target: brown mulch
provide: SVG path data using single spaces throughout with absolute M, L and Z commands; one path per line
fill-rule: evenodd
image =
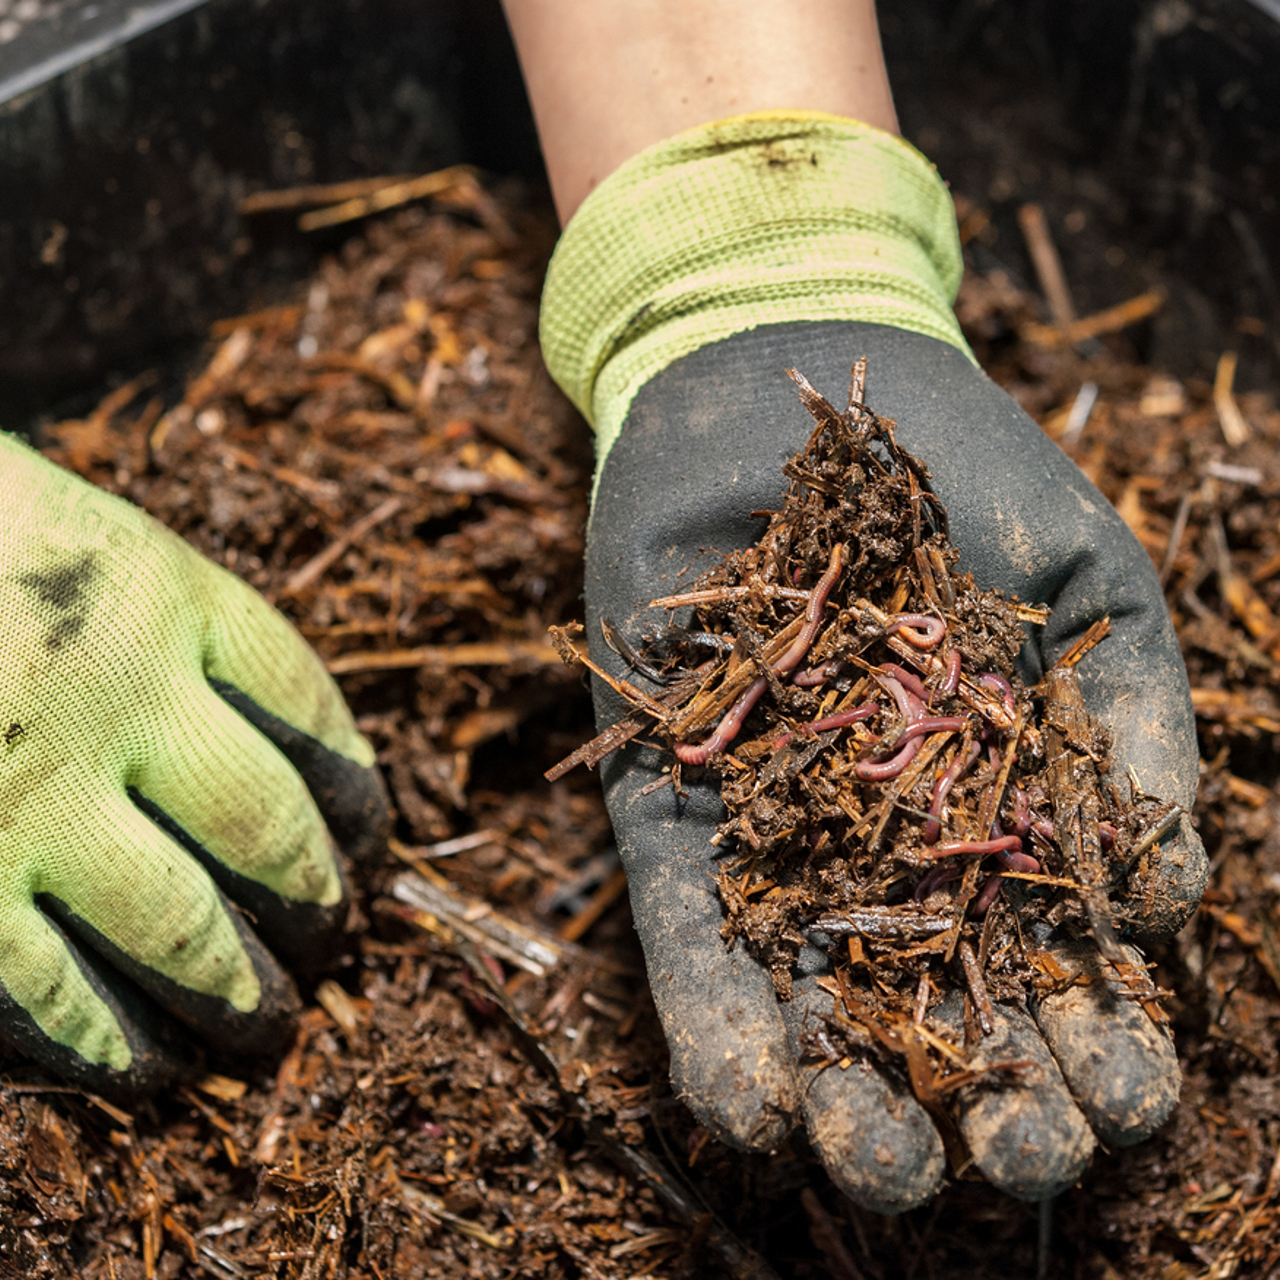
M 997 271 L 967 277 L 958 309 L 981 360 L 1106 491 L 1162 569 L 1190 668 L 1206 764 L 1197 816 L 1214 868 L 1204 908 L 1159 961 L 1187 1079 L 1176 1115 L 1156 1138 L 1130 1152 L 1099 1156 L 1079 1186 L 1042 1214 L 963 1177 L 928 1207 L 894 1220 L 856 1210 L 832 1190 L 800 1134 L 773 1158 L 741 1157 L 710 1140 L 673 1098 L 598 788 L 586 774 L 547 785 L 540 774 L 592 731 L 587 691 L 546 645 L 547 628 L 577 617 L 590 453 L 585 431 L 546 377 L 536 347 L 536 301 L 554 227 L 518 190 L 488 194 L 464 174 L 435 200 L 366 225 L 283 306 L 221 323 L 181 402 L 168 405 L 145 377 L 114 390 L 90 416 L 49 429 L 49 454 L 155 514 L 284 608 L 335 671 L 386 771 L 399 817 L 391 851 L 359 874 L 364 892 L 342 957 L 302 983 L 309 1008 L 283 1061 L 261 1065 L 210 1057 L 207 1075 L 127 1114 L 51 1084 L 15 1058 L 0 1064 L 0 1275 L 114 1277 L 657 1277 L 739 1275 L 960 1277 L 992 1273 L 1181 1278 L 1264 1275 L 1280 1261 L 1279 941 L 1273 921 L 1280 885 L 1274 734 L 1280 729 L 1280 414 L 1269 397 L 1219 387 L 1138 366 L 1124 332 L 1060 341 L 1035 295 Z M 1085 382 L 1099 397 L 1080 431 L 1069 417 Z

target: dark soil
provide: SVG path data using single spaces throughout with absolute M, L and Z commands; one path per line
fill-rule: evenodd
M 1280 1262 L 1279 940 L 1273 923 L 1280 886 L 1274 734 L 1280 730 L 1280 412 L 1262 395 L 1236 397 L 1252 439 L 1229 448 L 1210 386 L 1136 365 L 1122 335 L 1105 336 L 1090 356 L 1046 339 L 1040 302 L 995 270 L 966 279 L 959 312 L 983 364 L 1058 438 L 1083 381 L 1101 388 L 1092 416 L 1067 448 L 1112 499 L 1162 569 L 1191 674 L 1206 764 L 1196 818 L 1214 864 L 1205 906 L 1157 961 L 1186 1075 L 1181 1104 L 1163 1131 L 1137 1149 L 1097 1158 L 1079 1186 L 1040 1211 L 969 1180 L 950 1185 L 931 1206 L 892 1220 L 857 1210 L 833 1191 L 799 1133 L 773 1158 L 744 1157 L 711 1141 L 674 1099 L 596 783 L 584 773 L 547 785 L 540 774 L 591 732 L 588 695 L 545 643 L 546 628 L 577 615 L 590 451 L 585 431 L 546 378 L 535 346 L 537 293 L 553 227 L 512 192 L 494 199 L 464 179 L 435 203 L 368 225 L 284 307 L 224 323 L 181 404 L 167 406 L 140 381 L 115 390 L 89 418 L 50 429 L 51 455 L 145 507 L 276 601 L 323 654 L 378 749 L 398 810 L 397 839 L 380 865 L 361 869 L 363 904 L 350 922 L 347 953 L 304 986 L 309 1008 L 283 1061 L 262 1066 L 209 1056 L 208 1075 L 124 1115 L 6 1059 L 0 1101 L 0 1274 L 27 1277 L 600 1277 L 762 1275 L 850 1277 L 1085 1276 L 1162 1277 L 1265 1275 Z
M 1074 664 L 1106 639 L 1110 620 L 1098 620 L 1032 691 L 1015 671 L 1026 623 L 1044 625 L 1048 611 L 978 587 L 962 572 L 926 467 L 897 444 L 894 424 L 865 406 L 866 360 L 853 367 L 848 408 L 840 412 L 795 370 L 789 371 L 816 425 L 805 448 L 782 467 L 790 486 L 756 544 L 726 556 L 679 595 L 651 603 L 693 614 L 645 641 L 640 652 L 606 619 L 606 636 L 633 669 L 672 691 L 659 702 L 628 682 L 612 682 L 633 704 L 628 715 L 570 758 L 595 762 L 642 716 L 672 750 L 665 782 L 679 789 L 689 769 L 717 774 L 727 815 L 712 840 L 724 848 L 718 876 L 726 943 L 743 945 L 771 974 L 779 999 L 788 1000 L 802 947 L 822 947 L 830 970 L 820 981 L 835 1002 L 824 1026 L 811 1034 L 810 1055 L 830 1063 L 887 1053 L 927 1109 L 944 1112 L 961 1082 L 973 1083 L 972 1053 L 994 1029 L 992 1000 L 1018 1002 L 1065 989 L 1075 981 L 1036 939 L 1091 936 L 1154 1020 L 1167 1021 L 1149 979 L 1119 946 L 1116 925 L 1139 922 L 1153 906 L 1161 836 L 1182 811 L 1111 780 L 1110 737 L 1085 711 Z M 964 1004 L 963 1035 L 936 1014 L 957 995 Z M 1016 1072 L 1029 1063 L 996 1062 L 986 1071 Z M 957 1148 L 956 1168 L 973 1162 Z

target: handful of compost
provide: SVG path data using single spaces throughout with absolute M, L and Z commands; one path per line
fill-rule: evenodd
M 718 771 L 727 815 L 712 840 L 724 850 L 717 875 L 727 943 L 744 945 L 769 970 L 779 997 L 788 999 L 802 948 L 825 950 L 833 1012 L 809 1035 L 809 1053 L 839 1062 L 857 1046 L 905 1060 L 915 1093 L 936 1114 L 945 1093 L 975 1079 L 964 1050 L 992 1031 L 992 1003 L 1055 990 L 1074 981 L 1041 947 L 1048 935 L 1092 937 L 1131 995 L 1159 1021 L 1159 994 L 1117 936 L 1152 909 L 1158 842 L 1183 811 L 1142 793 L 1137 780 L 1109 777 L 1109 735 L 1084 711 L 1074 665 L 1108 633 L 1106 622 L 1096 625 L 1031 689 L 1016 674 L 1026 625 L 1044 624 L 1049 612 L 975 585 L 948 539 L 946 514 L 921 463 L 896 444 L 893 424 L 864 405 L 865 359 L 854 366 L 848 409 L 841 414 L 796 371 L 789 371 L 816 426 L 805 448 L 784 466 L 790 489 L 757 544 L 729 555 L 684 592 L 651 603 L 693 615 L 635 647 L 609 623 L 605 637 L 636 671 L 669 690 L 657 699 L 596 669 L 632 704 L 632 712 L 557 768 L 595 762 L 645 728 L 655 729 L 675 758 L 659 782 L 679 788 L 687 769 Z M 930 1025 L 930 1010 L 964 999 L 965 1044 Z M 1021 1063 L 999 1061 L 984 1071 L 1017 1071 Z

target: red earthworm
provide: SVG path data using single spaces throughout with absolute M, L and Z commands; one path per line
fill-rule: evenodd
M 928 853 L 935 858 L 973 854 L 987 855 L 1006 850 L 1021 852 L 1022 842 L 1018 836 L 1003 836 L 998 838 L 981 841 L 959 841 L 936 845 Z
M 961 732 L 966 726 L 967 722 L 964 717 L 928 716 L 911 721 L 903 731 L 899 741 L 936 732 Z
M 919 750 L 922 741 L 919 736 L 908 738 L 894 755 L 883 761 L 862 760 L 855 765 L 854 774 L 860 779 L 866 781 L 887 781 L 899 776 L 911 762 Z
M 946 633 L 946 625 L 943 620 L 929 615 L 904 613 L 896 615 L 889 619 L 885 626 L 885 635 L 900 634 L 912 647 L 922 650 L 932 650 L 940 644 Z
M 673 745 L 673 750 L 682 764 L 703 765 L 711 754 L 722 751 L 730 743 L 740 730 L 747 716 L 768 686 L 768 681 L 761 676 L 750 686 L 732 706 L 719 723 L 710 737 L 698 744 L 678 742 Z
M 772 750 L 777 751 L 790 742 L 798 732 L 819 733 L 849 725 L 869 718 L 882 710 L 881 705 L 877 702 L 872 701 L 846 711 L 836 713 L 805 724 L 795 731 L 784 732 L 772 745 Z
M 808 651 L 821 625 L 826 602 L 839 577 L 843 564 L 843 544 L 836 544 L 832 549 L 828 568 L 810 594 L 804 617 L 806 622 L 791 645 L 772 667 L 776 675 L 784 675 L 798 665 Z M 740 730 L 747 716 L 768 685 L 768 681 L 760 676 L 730 708 L 709 738 L 700 744 L 676 743 L 672 748 L 682 764 L 703 765 L 711 754 L 724 750 Z
M 1100 822 L 1098 826 L 1099 841 L 1104 852 L 1110 852 L 1114 845 L 1119 833 L 1118 828 L 1111 824 Z
M 1054 843 L 1056 831 L 1052 820 L 1041 818 L 1033 818 L 1031 825 L 1031 831 L 1047 843 Z
M 822 623 L 826 602 L 840 575 L 843 565 L 843 544 L 836 544 L 832 550 L 828 567 L 811 592 L 804 616 L 805 624 L 789 648 L 775 663 L 773 669 L 777 675 L 783 675 L 797 667 L 810 648 Z
M 1016 701 L 1012 685 L 1004 676 L 994 672 L 989 672 L 979 675 L 974 682 L 980 687 L 1000 694 L 1003 707 L 1011 720 L 1016 716 Z
M 1000 895 L 1002 887 L 1002 877 L 998 872 L 988 878 L 975 898 L 971 907 L 971 913 L 978 918 L 982 918 Z
M 1040 862 L 1034 857 L 1019 851 L 1005 849 L 996 852 L 995 856 L 1009 871 L 1037 874 L 1041 868 Z
M 935 844 L 941 835 L 941 814 L 947 795 L 956 782 L 973 764 L 981 750 L 980 743 L 971 742 L 963 753 L 958 753 L 948 768 L 939 774 L 935 782 L 929 813 L 929 818 L 924 827 L 924 840 L 926 844 Z
M 865 781 L 883 781 L 898 776 L 912 760 L 917 752 L 920 739 L 932 732 L 959 732 L 965 728 L 966 721 L 959 717 L 925 717 L 908 722 L 898 739 L 901 746 L 888 760 L 880 761 L 864 760 L 855 766 L 855 775 Z M 906 749 L 914 743 L 915 747 L 907 754 Z
M 914 901 L 922 902 L 937 889 L 944 885 L 960 878 L 963 873 L 955 865 L 939 864 L 928 871 L 918 883 L 913 893 Z
M 1003 875 L 997 871 L 989 877 L 974 900 L 971 909 L 972 914 L 979 918 L 983 917 L 1002 891 Z M 1011 871 L 1034 874 L 1039 872 L 1041 868 L 1039 861 L 1033 857 L 1011 850 L 996 851 L 996 856 L 1001 863 Z
M 1009 790 L 1011 815 L 1009 824 L 1017 835 L 1025 837 L 1030 829 L 1031 821 L 1030 800 L 1026 792 L 1021 788 L 1015 785 L 1011 785 Z
M 952 649 L 948 651 L 945 661 L 944 675 L 936 690 L 937 695 L 943 697 L 949 697 L 954 695 L 958 689 L 961 670 L 961 655 L 958 649 Z
M 798 687 L 816 687 L 839 674 L 845 663 L 839 660 L 831 660 L 822 663 L 817 666 L 796 674 L 792 679 L 792 684 Z
M 906 690 L 922 700 L 927 698 L 927 689 L 919 676 L 897 664 L 891 662 L 882 664 L 878 667 L 879 671 L 897 680 Z
M 873 672 L 887 692 L 893 696 L 899 712 L 908 724 L 924 716 L 925 708 L 923 702 L 892 675 L 885 675 Z

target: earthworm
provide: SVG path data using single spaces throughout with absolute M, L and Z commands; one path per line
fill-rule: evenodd
M 935 732 L 961 732 L 966 726 L 966 718 L 953 716 L 927 716 L 911 721 L 903 731 L 901 740 L 924 735 Z
M 834 713 L 828 716 L 805 724 L 795 731 L 784 732 L 772 745 L 772 750 L 777 751 L 790 742 L 797 732 L 819 733 L 849 725 L 869 718 L 882 710 L 881 705 L 877 702 L 872 701 L 846 711 Z
M 1003 849 L 996 852 L 995 856 L 1008 870 L 1018 872 L 1035 874 L 1041 870 L 1041 863 L 1032 856 L 1015 850 Z
M 931 857 L 938 858 L 972 854 L 989 855 L 1005 850 L 1021 852 L 1022 842 L 1018 836 L 1003 836 L 998 838 L 981 841 L 959 841 L 936 845 L 929 852 Z
M 961 653 L 954 648 L 948 651 L 945 661 L 944 675 L 936 690 L 937 695 L 941 697 L 949 697 L 954 695 L 958 689 L 961 669 Z
M 1009 790 L 1010 800 L 1011 818 L 1009 824 L 1017 835 L 1025 837 L 1030 829 L 1031 821 L 1030 799 L 1025 790 L 1015 785 L 1011 785 Z
M 929 615 L 905 613 L 896 615 L 889 620 L 885 627 L 885 635 L 899 634 L 914 648 L 927 651 L 935 648 L 940 644 L 946 633 L 946 625 L 943 620 Z
M 927 698 L 927 690 L 919 676 L 897 664 L 892 662 L 881 664 L 878 670 L 898 681 L 906 690 L 922 700 Z
M 673 750 L 682 764 L 703 765 L 711 754 L 722 751 L 730 743 L 740 730 L 747 716 L 768 686 L 768 680 L 760 676 L 731 707 L 719 723 L 710 737 L 698 744 L 678 742 L 673 745 Z
M 965 728 L 966 721 L 959 717 L 924 717 L 910 721 L 902 732 L 899 741 L 902 745 L 894 755 L 883 761 L 864 760 L 855 765 L 855 776 L 866 781 L 884 781 L 899 776 L 911 762 L 918 751 L 921 739 L 932 732 L 959 732 Z
M 971 742 L 963 753 L 957 753 L 950 766 L 939 775 L 935 782 L 929 813 L 929 818 L 924 827 L 924 843 L 931 845 L 936 843 L 941 833 L 941 814 L 947 795 L 956 782 L 973 764 L 981 750 L 980 743 Z
M 797 673 L 792 679 L 792 684 L 798 687 L 812 687 L 821 685 L 838 674 L 845 664 L 840 660 L 829 660 L 805 671 Z
M 923 902 L 937 889 L 960 878 L 962 874 L 961 870 L 953 864 L 940 864 L 930 869 L 920 880 L 913 893 L 914 901 Z
M 794 670 L 806 655 L 822 623 L 826 602 L 840 575 L 843 565 L 843 544 L 836 544 L 832 550 L 828 568 L 813 588 L 804 614 L 805 624 L 789 648 L 775 663 L 773 669 L 778 676 Z
M 1098 825 L 1098 834 L 1101 847 L 1104 852 L 1110 852 L 1114 845 L 1119 833 L 1117 828 L 1112 824 L 1101 822 Z
M 1003 707 L 1010 719 L 1014 718 L 1016 714 L 1016 702 L 1013 688 L 1009 681 L 1004 676 L 994 672 L 987 672 L 978 676 L 975 681 L 978 686 L 992 692 L 998 693 L 1001 697 Z
M 986 880 L 971 906 L 971 913 L 978 918 L 982 918 L 1000 895 L 1002 888 L 1002 876 L 998 873 L 994 873 Z
M 971 911 L 976 918 L 982 918 L 1002 892 L 1003 875 L 998 872 L 991 875 L 985 882 L 972 904 Z M 996 856 L 1009 870 L 1027 873 L 1039 873 L 1041 864 L 1033 857 L 1009 850 L 998 851 Z
M 922 700 L 908 689 L 894 675 L 878 675 L 879 682 L 893 697 L 900 713 L 908 724 L 924 716 L 925 708 Z
M 881 782 L 890 780 L 898 776 L 906 769 L 920 749 L 922 740 L 917 735 L 906 739 L 899 750 L 886 760 L 879 762 L 868 760 L 859 761 L 855 766 L 855 774 L 860 780 Z
M 1054 824 L 1051 820 L 1043 818 L 1033 818 L 1031 825 L 1031 831 L 1047 843 L 1053 843 L 1056 832 Z
M 805 623 L 793 642 L 772 668 L 776 675 L 785 674 L 798 665 L 808 651 L 822 623 L 826 601 L 839 577 L 843 561 L 843 544 L 836 544 L 832 550 L 828 568 L 810 594 L 804 615 Z M 683 764 L 703 765 L 711 754 L 724 750 L 740 730 L 747 716 L 768 686 L 767 678 L 760 676 L 729 709 L 709 738 L 700 744 L 674 743 L 673 750 Z

